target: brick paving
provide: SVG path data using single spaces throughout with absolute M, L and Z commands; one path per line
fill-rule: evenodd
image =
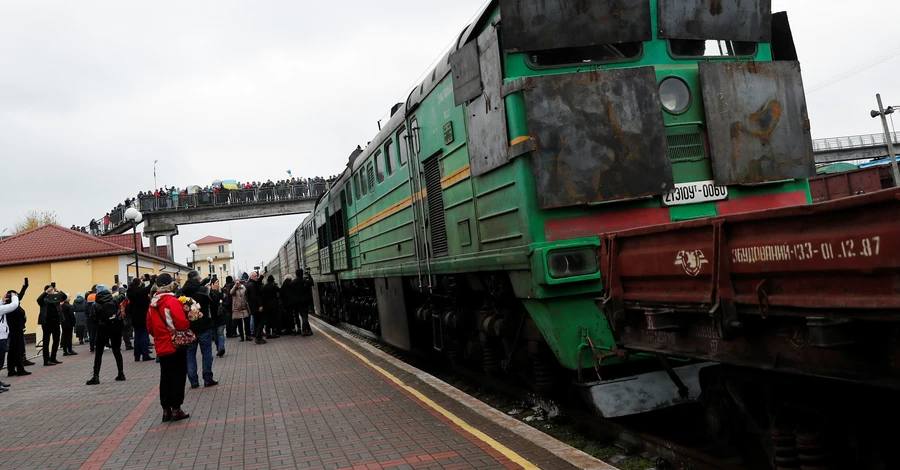
M 1 468 L 30 469 L 132 469 L 157 468 L 228 469 L 307 468 L 486 469 L 521 468 L 516 463 L 424 403 L 321 334 L 310 337 L 285 336 L 260 346 L 229 338 L 225 357 L 214 359 L 213 370 L 219 386 L 187 390 L 184 408 L 192 418 L 174 423 L 162 423 L 158 399 L 159 366 L 154 362 L 135 363 L 129 351 L 123 351 L 127 381 L 115 383 L 115 362 L 109 350 L 105 353 L 100 385 L 84 386 L 91 372 L 93 358 L 85 345 L 75 347 L 79 356 L 61 358 L 65 363 L 54 367 L 32 366 L 32 376 L 7 378 L 5 369 L 1 378 L 12 385 L 12 391 L 0 395 L 0 428 L 3 434 L 0 461 Z M 574 468 L 561 459 L 489 421 L 384 360 L 368 354 L 367 358 L 438 404 L 540 468 Z M 363 349 L 332 333 L 333 338 L 366 355 Z

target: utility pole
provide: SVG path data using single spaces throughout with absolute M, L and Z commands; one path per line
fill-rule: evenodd
M 884 110 L 880 94 L 876 95 L 879 108 L 879 112 L 882 122 L 887 147 L 890 159 L 894 183 L 894 187 L 900 187 L 900 170 L 897 163 L 892 141 L 893 137 L 890 132 L 888 127 L 887 120 Z

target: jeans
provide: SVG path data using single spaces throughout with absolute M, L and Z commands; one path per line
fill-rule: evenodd
M 217 351 L 221 351 L 225 350 L 225 344 L 226 334 L 225 336 L 226 325 L 221 325 L 216 328 Z
M 44 363 L 46 364 L 52 360 L 55 361 L 57 358 L 57 352 L 59 347 L 60 335 L 60 326 L 58 322 L 54 322 L 50 324 L 46 323 L 42 325 L 43 338 L 42 339 L 43 345 L 42 350 Z M 49 344 L 52 337 L 52 351 Z
M 134 330 L 134 357 L 136 361 L 142 359 L 146 360 L 150 358 L 149 347 L 149 334 L 147 328 L 135 327 Z
M 198 375 L 196 353 L 199 345 L 202 358 L 203 376 L 204 382 L 209 382 L 213 381 L 212 363 L 213 363 L 212 345 L 212 329 L 196 333 L 197 341 L 190 345 L 187 351 L 187 377 L 192 385 L 199 384 Z
M 187 362 L 187 354 L 185 350 L 180 350 L 171 354 L 157 357 L 160 367 L 160 403 L 163 408 L 170 408 L 179 409 L 183 403 L 185 392 L 185 383 Z
M 250 326 L 250 330 L 248 334 L 248 336 L 253 336 L 256 329 L 255 326 L 255 314 L 251 313 L 251 314 L 249 318 Z

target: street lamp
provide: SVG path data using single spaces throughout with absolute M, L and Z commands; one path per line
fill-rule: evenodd
M 197 245 L 194 243 L 192 243 L 188 245 L 189 248 L 192 252 L 192 261 L 191 268 L 195 270 L 196 270 L 196 255 Z
M 154 192 L 157 188 L 158 190 L 156 175 L 156 165 L 158 161 L 158 159 L 155 159 L 154 162 L 153 166 L 154 184 Z
M 890 133 L 887 123 L 886 115 L 894 113 L 893 107 L 889 107 L 887 111 L 884 109 L 880 94 L 876 94 L 879 110 L 872 110 L 870 114 L 872 118 L 876 118 L 880 116 L 883 124 L 883 130 L 890 159 L 893 176 L 894 184 L 895 187 L 900 186 L 900 170 L 897 163 L 893 147 L 893 137 Z
M 138 246 L 136 232 L 137 225 L 142 221 L 142 215 L 140 211 L 133 207 L 129 207 L 125 212 L 125 218 L 132 222 L 134 247 L 135 263 L 135 279 L 139 278 L 139 267 Z
M 213 260 L 213 258 L 211 257 L 207 257 L 209 272 L 210 277 L 212 276 L 213 272 L 212 264 Z

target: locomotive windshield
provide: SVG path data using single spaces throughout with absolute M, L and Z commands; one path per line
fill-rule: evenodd
M 641 57 L 643 50 L 643 42 L 629 42 L 627 43 L 582 47 L 564 48 L 530 52 L 528 56 L 531 65 L 541 67 L 572 65 L 576 65 L 588 63 L 609 63 L 635 60 Z
M 711 40 L 675 39 L 669 39 L 669 46 L 673 57 L 684 58 L 713 57 L 751 57 L 756 55 L 758 47 L 757 43 L 741 41 Z

